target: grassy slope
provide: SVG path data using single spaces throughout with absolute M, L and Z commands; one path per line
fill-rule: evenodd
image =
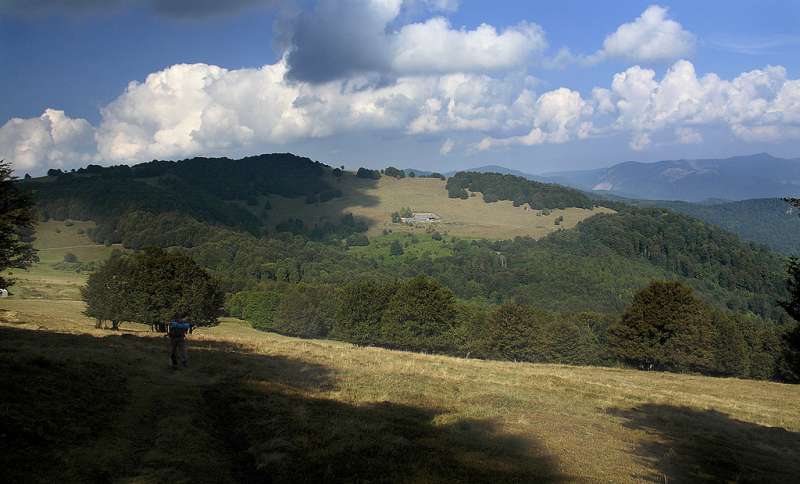
M 74 221 L 68 226 L 65 222 L 49 221 L 38 224 L 34 246 L 38 251 L 40 262 L 28 270 L 11 270 L 12 277 L 17 280 L 11 291 L 20 297 L 33 298 L 62 299 L 79 299 L 79 286 L 84 284 L 86 275 L 68 271 L 56 270 L 53 265 L 62 261 L 66 253 L 74 253 L 82 263 L 107 259 L 114 249 L 123 249 L 118 245 L 107 247 L 96 244 L 89 239 L 85 232 L 95 226 L 93 222 Z
M 553 211 L 548 216 L 537 216 L 538 211 L 513 206 L 509 200 L 486 204 L 479 195 L 465 200 L 448 198 L 444 180 L 425 178 L 414 178 L 396 179 L 384 176 L 378 181 L 360 179 L 348 174 L 339 183 L 333 182 L 334 186 L 344 191 L 344 197 L 316 205 L 306 204 L 304 198 L 292 199 L 276 196 L 268 198 L 273 208 L 269 213 L 270 222 L 274 225 L 290 217 L 302 219 L 309 226 L 329 220 L 335 221 L 344 213 L 350 212 L 357 216 L 368 219 L 372 223 L 368 235 L 380 234 L 384 228 L 396 231 L 412 230 L 403 224 L 391 224 L 391 213 L 407 207 L 419 212 L 434 212 L 442 217 L 442 222 L 436 225 L 439 231 L 463 237 L 505 239 L 521 236 L 541 237 L 558 229 L 554 222 L 557 217 L 564 216 L 563 228 L 573 228 L 579 221 L 597 213 L 610 211 L 604 208 L 589 210 L 574 208 Z
M 800 473 L 800 387 L 764 382 L 612 369 L 490 362 L 355 347 L 345 343 L 296 339 L 255 331 L 236 320 L 225 320 L 219 327 L 199 329 L 192 338 L 189 371 L 168 371 L 165 341 L 133 324 L 119 334 L 93 329 L 92 321 L 81 315 L 81 302 L 8 299 L 0 302 L 0 316 L 15 322 L 0 324 L 0 387 L 16 390 L 0 393 L 8 438 L 0 446 L 0 466 L 50 481 L 57 475 L 78 481 L 99 480 L 150 482 L 185 479 L 198 482 L 269 479 L 285 482 L 358 479 L 420 482 L 465 481 L 640 481 L 729 480 L 786 482 Z
M 92 245 L 74 227 L 52 222 L 41 227 L 38 243 L 43 262 L 21 276 L 16 296 L 0 301 L 0 350 L 0 435 L 0 465 L 11 480 L 156 482 L 173 481 L 215 482 L 268 480 L 298 482 L 355 480 L 432 482 L 451 481 L 697 481 L 786 482 L 800 473 L 800 387 L 763 382 L 596 368 L 490 362 L 362 348 L 331 341 L 300 340 L 252 330 L 239 321 L 227 320 L 217 327 L 199 330 L 192 338 L 191 369 L 174 373 L 167 369 L 165 341 L 132 324 L 119 334 L 94 329 L 75 297 L 84 276 L 51 269 L 70 250 L 86 261 L 105 258 L 111 249 Z M 434 250 L 442 244 L 419 234 L 420 243 L 408 250 Z M 28 299 L 20 286 L 41 299 Z

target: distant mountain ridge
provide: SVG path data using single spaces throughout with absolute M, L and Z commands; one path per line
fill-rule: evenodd
M 800 159 L 787 159 L 775 157 L 766 153 L 722 159 L 670 160 L 648 163 L 630 161 L 604 168 L 590 170 L 547 173 L 535 178 L 566 185 L 594 192 L 603 192 L 633 198 L 656 200 L 678 200 L 694 202 L 716 199 L 732 201 L 759 198 L 777 198 L 800 195 Z

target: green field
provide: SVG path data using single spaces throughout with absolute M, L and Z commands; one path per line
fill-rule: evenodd
M 597 213 L 610 213 L 609 209 L 600 207 L 590 210 L 575 208 L 552 210 L 547 216 L 526 206 L 514 207 L 511 201 L 485 203 L 479 193 L 466 200 L 449 198 L 445 186 L 445 181 L 432 178 L 406 178 L 400 179 L 384 176 L 377 180 L 366 180 L 347 174 L 338 182 L 333 182 L 335 187 L 342 190 L 344 197 L 318 204 L 306 204 L 303 198 L 268 197 L 272 208 L 269 212 L 269 219 L 273 226 L 291 217 L 302 219 L 309 227 L 329 221 L 334 222 L 345 213 L 351 213 L 372 223 L 367 235 L 379 235 L 383 230 L 423 232 L 428 224 L 419 224 L 412 226 L 391 223 L 391 213 L 407 206 L 416 212 L 435 212 L 443 219 L 433 225 L 441 232 L 463 237 L 478 238 L 505 239 L 521 236 L 542 237 L 561 228 L 571 228 L 580 221 Z M 555 221 L 560 216 L 564 218 L 562 225 L 556 225 Z
M 420 231 L 416 233 L 401 231 L 372 237 L 368 246 L 355 246 L 348 249 L 352 255 L 377 260 L 384 264 L 398 263 L 411 258 L 420 258 L 427 257 L 433 259 L 453 255 L 452 245 L 455 238 L 451 236 L 443 236 L 441 241 L 433 239 L 431 234 Z M 391 256 L 389 251 L 392 241 L 398 241 L 403 248 L 404 252 L 402 256 Z

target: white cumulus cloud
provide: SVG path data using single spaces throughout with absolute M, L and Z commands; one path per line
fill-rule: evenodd
M 442 17 L 435 17 L 424 22 L 406 25 L 390 37 L 391 53 L 391 66 L 396 73 L 438 73 L 488 71 L 507 69 L 523 65 L 529 61 L 532 55 L 539 53 L 547 46 L 544 33 L 540 27 L 534 24 L 524 23 L 506 29 L 499 33 L 492 25 L 482 24 L 473 30 L 453 29 L 448 20 Z
M 657 5 L 651 5 L 634 21 L 620 25 L 615 32 L 605 38 L 602 49 L 587 58 L 588 63 L 596 62 L 609 58 L 621 58 L 637 62 L 647 62 L 673 60 L 690 55 L 694 49 L 695 43 L 695 36 L 690 32 L 684 29 L 681 24 L 669 18 L 667 9 Z
M 441 155 L 453 151 L 455 134 L 468 145 L 485 150 L 503 146 L 563 143 L 593 137 L 623 134 L 629 136 L 631 149 L 645 150 L 654 142 L 702 143 L 704 127 L 724 128 L 743 141 L 766 142 L 800 139 L 800 80 L 789 79 L 783 67 L 773 66 L 752 70 L 726 81 L 713 73 L 698 76 L 693 63 L 683 60 L 674 63 L 659 79 L 654 70 L 635 66 L 614 75 L 609 86 L 593 88 L 587 96 L 565 86 L 537 93 L 539 82 L 531 77 L 512 73 L 497 77 L 482 73 L 417 74 L 398 77 L 394 82 L 375 85 L 367 75 L 322 83 L 300 82 L 290 78 L 286 58 L 260 68 L 230 70 L 207 64 L 177 64 L 149 75 L 141 82 L 131 82 L 123 93 L 101 110 L 101 120 L 95 128 L 85 120 L 69 118 L 64 112 L 50 109 L 38 118 L 8 120 L 0 129 L 0 157 L 11 161 L 17 171 L 72 166 L 88 162 L 125 163 L 203 155 L 232 155 L 275 150 L 287 143 L 342 134 L 368 134 L 383 130 L 397 135 L 442 137 Z
M 315 7 L 285 21 L 279 26 L 288 54 L 289 78 L 314 83 L 322 83 L 359 75 L 371 74 L 380 78 L 434 73 L 438 74 L 471 72 L 476 73 L 526 67 L 533 56 L 542 52 L 547 46 L 544 32 L 538 25 L 526 22 L 498 31 L 494 26 L 482 24 L 473 29 L 454 28 L 446 18 L 437 16 L 422 21 L 394 27 L 404 9 L 423 7 L 435 11 L 452 11 L 458 3 L 446 1 L 357 0 L 321 0 Z
M 59 167 L 92 161 L 96 154 L 93 137 L 94 129 L 86 119 L 75 119 L 67 117 L 62 110 L 46 109 L 40 117 L 27 119 L 13 118 L 0 127 L 0 159 L 9 160 L 17 171 L 24 171 L 38 168 L 42 163 L 50 167 Z

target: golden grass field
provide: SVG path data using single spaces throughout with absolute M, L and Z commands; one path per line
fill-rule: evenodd
M 123 249 L 120 245 L 106 247 L 90 240 L 86 232 L 95 226 L 94 222 L 80 221 L 71 221 L 67 224 L 63 221 L 49 221 L 38 224 L 34 246 L 38 251 L 40 262 L 28 270 L 13 270 L 9 272 L 17 282 L 11 291 L 22 297 L 31 298 L 64 299 L 79 299 L 79 289 L 85 282 L 86 274 L 77 274 L 73 272 L 53 269 L 53 264 L 61 262 L 67 252 L 75 254 L 79 261 L 87 262 L 105 260 L 114 249 Z
M 297 339 L 254 330 L 241 320 L 223 319 L 217 327 L 198 329 L 191 338 L 189 370 L 169 370 L 165 339 L 138 325 L 124 324 L 121 332 L 94 329 L 93 321 L 82 314 L 83 303 L 42 287 L 37 299 L 16 295 L 0 302 L 0 406 L 9 427 L 1 433 L 23 443 L 10 448 L 0 441 L 0 466 L 11 480 L 51 482 L 755 482 L 796 482 L 800 467 L 800 385 L 618 369 L 485 361 L 366 348 L 333 341 Z M 37 243 L 51 246 L 54 260 L 85 240 L 57 238 L 51 224 Z M 24 285 L 37 284 L 45 262 L 31 269 Z M 81 285 L 82 275 L 62 274 L 62 284 Z
M 253 330 L 241 321 L 226 319 L 217 327 L 197 330 L 191 339 L 190 369 L 173 373 L 168 369 L 165 341 L 139 325 L 126 325 L 120 333 L 93 329 L 93 322 L 82 316 L 80 301 L 40 301 L 12 299 L 1 302 L 7 323 L 0 325 L 0 358 L 27 361 L 49 360 L 55 368 L 92 362 L 125 379 L 126 399 L 92 438 L 80 444 L 81 452 L 100 456 L 81 460 L 121 471 L 113 477 L 128 482 L 160 482 L 188 472 L 187 479 L 208 482 L 258 475 L 258 469 L 238 468 L 224 439 L 213 432 L 218 422 L 202 412 L 211 407 L 223 413 L 235 435 L 272 476 L 291 483 L 299 475 L 350 479 L 349 467 L 337 461 L 325 475 L 326 459 L 362 459 L 373 452 L 398 462 L 374 464 L 390 479 L 411 482 L 481 481 L 654 482 L 790 482 L 800 473 L 800 387 L 775 383 L 616 369 L 483 361 L 364 348 L 338 342 L 296 339 Z M 183 443 L 202 463 L 184 454 L 171 461 L 157 455 Z M 144 442 L 155 447 L 153 455 L 135 450 Z M 283 466 L 309 466 L 299 474 Z M 100 444 L 112 447 L 101 452 Z
M 578 222 L 597 213 L 611 213 L 610 209 L 598 207 L 593 210 L 574 208 L 553 211 L 548 215 L 541 215 L 525 206 L 514 207 L 511 201 L 500 201 L 493 203 L 485 203 L 479 194 L 466 200 L 448 198 L 444 180 L 429 178 L 412 178 L 396 179 L 384 176 L 377 180 L 363 180 L 348 174 L 338 183 L 332 183 L 343 191 L 344 197 L 318 204 L 306 204 L 303 198 L 288 198 L 273 196 L 269 198 L 272 208 L 269 214 L 271 223 L 277 224 L 291 217 L 303 219 L 308 227 L 327 221 L 337 221 L 345 212 L 369 220 L 371 224 L 368 235 L 377 235 L 385 229 L 396 231 L 414 230 L 403 224 L 391 224 L 391 213 L 407 206 L 416 212 L 436 212 L 443 220 L 435 225 L 439 231 L 458 236 L 478 238 L 505 239 L 521 236 L 542 237 L 558 229 L 574 227 Z M 559 226 L 553 222 L 560 216 L 564 216 L 563 223 Z M 418 225 L 418 229 L 426 226 Z

